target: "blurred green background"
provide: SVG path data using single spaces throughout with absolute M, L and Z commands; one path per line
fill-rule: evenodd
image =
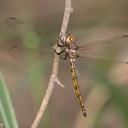
M 29 128 L 31 125 L 35 117 L 47 88 L 52 66 L 52 57 L 47 56 L 40 58 L 35 58 L 26 63 L 17 61 L 12 57 L 10 55 L 8 51 L 13 44 L 19 44 L 35 48 L 44 47 L 45 49 L 50 48 L 55 42 L 60 31 L 63 16 L 64 6 L 64 0 L 27 0 L 29 1 L 21 0 L 1 0 L 0 3 L 0 69 L 1 73 L 9 92 L 18 122 L 20 128 Z M 103 65 L 97 65 L 96 69 L 92 70 L 88 70 L 83 62 L 77 64 L 79 72 L 79 78 L 81 91 L 85 101 L 88 115 L 85 119 L 81 112 L 79 104 L 74 94 L 74 89 L 73 89 L 71 76 L 68 64 L 62 60 L 60 64 L 59 73 L 59 77 L 61 81 L 65 86 L 64 89 L 57 85 L 56 85 L 44 116 L 38 128 L 109 128 L 128 128 L 128 78 L 128 70 L 121 68 L 121 73 L 125 73 L 119 77 L 111 80 L 107 77 L 110 71 L 106 69 Z M 77 41 L 78 44 L 84 44 L 89 41 L 105 39 L 122 34 L 128 34 L 128 1 L 126 0 L 72 0 L 72 4 L 74 11 L 71 16 L 68 29 L 68 33 L 72 33 Z M 5 24 L 5 19 L 8 17 L 15 17 L 23 21 L 26 24 L 17 24 L 10 27 L 9 24 Z M 1 101 L 1 102 L 5 101 L 3 96 Z M 3 95 L 2 88 L 0 94 Z M 1 117 L 0 120 L 4 120 Z

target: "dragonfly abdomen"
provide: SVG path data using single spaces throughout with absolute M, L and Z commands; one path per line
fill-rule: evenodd
M 81 109 L 83 113 L 84 117 L 88 116 L 86 114 L 84 103 L 82 96 L 80 92 L 80 89 L 78 81 L 76 72 L 75 68 L 75 64 L 72 60 L 71 58 L 70 61 L 70 65 L 72 77 L 74 89 L 75 89 L 75 93 L 80 103 Z

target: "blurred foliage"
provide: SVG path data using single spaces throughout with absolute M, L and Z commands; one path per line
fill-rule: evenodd
M 2 122 L 4 127 L 9 128 L 17 128 L 19 127 L 17 121 L 14 110 L 11 100 L 10 96 L 8 92 L 8 88 L 7 90 L 6 85 L 2 76 L 2 74 L 0 74 L 0 113 L 2 118 L 1 122 Z
M 96 74 L 97 78 L 96 79 L 104 84 L 101 85 L 104 85 L 107 90 L 107 92 L 108 90 L 110 95 L 109 98 L 106 102 L 102 107 L 98 114 L 97 115 L 94 125 L 94 128 L 97 128 L 101 126 L 99 125 L 98 125 L 100 121 L 104 115 L 106 111 L 106 109 L 110 107 L 112 105 L 114 105 L 114 107 L 118 112 L 123 119 L 124 123 L 124 126 L 123 127 L 127 128 L 128 126 L 128 101 L 127 94 L 124 94 L 124 93 L 120 86 L 119 85 L 117 86 L 118 85 L 111 82 L 113 81 L 109 81 L 111 80 L 107 77 L 109 75 L 105 73 L 107 73 L 107 70 L 104 69 L 104 70 L 98 67 L 97 69 L 99 69 L 96 72 L 97 76 Z

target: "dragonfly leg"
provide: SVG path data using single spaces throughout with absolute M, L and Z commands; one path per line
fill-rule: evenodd
M 63 53 L 64 52 L 64 48 L 61 46 L 57 44 L 53 46 L 52 47 L 52 48 L 57 55 L 59 55 Z
M 66 60 L 68 56 L 67 52 L 66 54 L 65 52 L 64 56 L 60 56 L 61 59 Z
M 59 46 L 64 47 L 66 44 L 66 34 L 65 34 L 61 32 L 60 33 L 58 37 L 58 43 L 57 41 L 58 45 Z
M 58 55 L 60 55 L 65 51 L 63 50 L 59 52 L 58 53 L 56 49 L 54 49 L 54 52 Z
M 61 32 L 59 34 L 59 41 L 61 42 L 65 42 L 65 34 Z

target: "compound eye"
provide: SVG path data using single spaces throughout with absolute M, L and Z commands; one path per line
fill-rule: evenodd
M 72 35 L 68 34 L 66 37 L 66 42 L 69 43 L 73 43 L 74 41 L 74 37 Z

